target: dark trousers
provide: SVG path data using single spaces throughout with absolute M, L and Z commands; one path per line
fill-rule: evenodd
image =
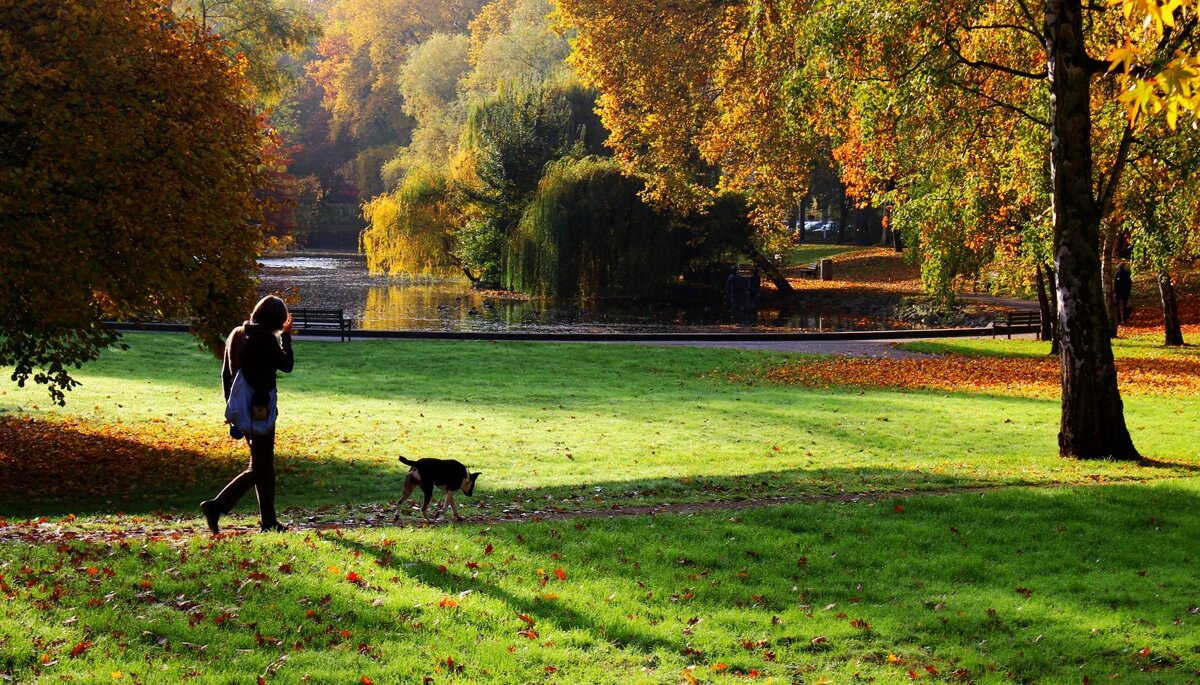
M 257 496 L 262 527 L 269 526 L 277 522 L 275 507 L 275 476 L 274 453 L 275 433 L 250 437 L 250 460 L 248 468 L 238 475 L 225 486 L 215 499 L 223 513 L 231 511 L 245 493 L 253 487 Z

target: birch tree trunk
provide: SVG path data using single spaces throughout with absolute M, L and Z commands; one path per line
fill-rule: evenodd
M 1100 214 L 1093 188 L 1093 165 L 1090 135 L 1090 93 L 1091 65 L 1085 50 L 1081 0 L 1048 0 L 1045 7 L 1045 30 L 1051 98 L 1051 162 L 1055 264 L 1061 340 L 1062 401 L 1059 440 L 1059 455 L 1087 459 L 1139 459 L 1126 426 L 1116 377 L 1100 273 Z

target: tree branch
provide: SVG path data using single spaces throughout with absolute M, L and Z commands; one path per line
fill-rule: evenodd
M 967 31 L 1002 30 L 1007 30 L 1016 31 L 1031 36 L 1037 40 L 1040 45 L 1044 46 L 1044 41 L 1041 35 L 1030 27 L 1018 24 L 1008 24 L 1000 23 L 998 24 L 987 24 L 968 26 L 964 29 Z
M 1036 80 L 1043 80 L 1048 78 L 1048 72 L 1044 70 L 1040 72 L 1028 72 L 988 61 L 972 60 L 967 59 L 958 49 L 951 40 L 946 40 L 942 42 L 961 64 L 973 68 L 984 68 L 1002 72 L 1014 76 Z
M 1033 14 L 1026 0 L 1017 0 L 1025 19 L 1029 24 L 1031 30 L 1038 38 L 1043 47 L 1045 46 L 1045 36 L 1041 29 L 1042 23 Z
M 1113 164 L 1108 176 L 1107 182 L 1101 181 L 1103 188 L 1101 195 L 1097 200 L 1097 206 L 1102 220 L 1111 210 L 1117 188 L 1128 159 L 1129 150 L 1133 140 L 1133 127 L 1127 124 L 1123 132 Z
M 1032 122 L 1044 128 L 1049 128 L 1051 123 L 1047 120 L 1041 119 L 1037 117 L 1018 106 L 999 100 L 992 96 L 978 89 L 961 82 L 952 80 L 951 84 L 963 91 L 988 101 L 1000 108 L 1015 113 Z

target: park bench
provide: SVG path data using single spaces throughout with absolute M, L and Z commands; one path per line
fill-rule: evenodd
M 1007 334 L 1008 339 L 1012 337 L 1013 328 L 1019 329 L 1019 332 L 1024 332 L 1031 327 L 1037 334 L 1039 340 L 1041 331 L 1041 312 L 1036 310 L 1006 311 L 996 316 L 993 322 L 993 338 L 1002 327 Z
M 799 267 L 795 267 L 795 271 L 796 275 L 802 278 L 817 279 L 819 276 L 819 266 L 817 262 L 815 262 Z
M 293 328 L 299 331 L 322 330 L 337 330 L 340 334 L 340 339 L 344 341 L 349 339 L 351 334 L 351 322 L 344 315 L 344 310 L 339 309 L 295 308 L 290 310 L 293 321 Z

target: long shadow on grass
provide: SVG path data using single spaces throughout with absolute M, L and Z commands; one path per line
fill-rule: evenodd
M 520 570 L 482 567 L 474 579 L 444 572 L 428 559 L 405 559 L 414 579 L 449 596 L 468 588 L 562 630 L 578 629 L 637 650 L 697 651 L 747 673 L 755 667 L 777 675 L 783 663 L 804 663 L 827 656 L 888 666 L 881 655 L 897 653 L 904 664 L 891 667 L 897 680 L 927 664 L 961 679 L 1004 673 L 1004 682 L 1063 682 L 1089 676 L 1094 682 L 1116 673 L 1147 682 L 1181 682 L 1200 666 L 1200 644 L 1187 631 L 1200 585 L 1193 572 L 1200 497 L 1193 486 L 1165 485 L 1053 491 L 1012 491 L 944 498 L 911 497 L 900 504 L 819 505 L 756 510 L 729 515 L 641 517 L 573 524 L 554 521 L 516 526 L 492 526 L 485 537 L 471 526 L 451 531 L 454 550 L 494 545 L 494 559 L 513 554 L 521 563 L 565 568 L 565 581 L 546 586 L 561 597 L 552 603 L 524 599 L 502 584 L 529 583 Z M 339 539 L 335 542 L 378 557 L 380 549 Z
M 10 419 L 0 420 L 0 437 L 14 424 L 24 424 L 11 441 L 0 441 L 0 514 L 9 518 L 110 513 L 142 514 L 175 510 L 187 517 L 199 517 L 197 502 L 215 493 L 244 466 L 244 446 L 219 456 L 167 444 L 155 445 L 81 431 L 57 423 Z M 982 486 L 1094 483 L 1111 465 L 1070 462 L 1031 475 L 1021 468 L 1005 473 L 987 471 L 977 474 L 959 468 L 931 473 L 926 462 L 914 461 L 912 469 L 890 466 L 826 467 L 817 462 L 797 468 L 767 468 L 769 460 L 746 461 L 741 472 L 722 475 L 695 474 L 667 476 L 652 474 L 605 480 L 586 479 L 554 485 L 492 487 L 495 478 L 521 483 L 520 473 L 499 474 L 486 466 L 474 498 L 457 498 L 463 514 L 475 520 L 527 519 L 542 514 L 587 510 L 620 512 L 621 508 L 679 503 L 820 498 L 857 493 L 951 490 Z M 319 521 L 390 521 L 407 469 L 392 461 L 338 460 L 320 463 L 284 455 L 278 458 L 278 505 L 288 519 L 301 524 L 314 514 Z M 1195 473 L 1195 465 L 1153 462 L 1108 475 L 1152 479 Z M 250 492 L 234 513 L 253 514 L 256 504 Z M 440 494 L 430 506 L 438 506 Z
M 156 636 L 169 637 L 181 670 L 199 666 L 215 681 L 239 681 L 263 668 L 294 641 L 313 636 L 295 660 L 320 659 L 331 681 L 351 682 L 369 666 L 352 647 L 357 641 L 380 646 L 384 654 L 439 649 L 442 636 L 452 640 L 455 660 L 524 675 L 511 681 L 541 681 L 546 657 L 508 652 L 525 613 L 556 633 L 587 632 L 580 640 L 561 639 L 560 681 L 571 682 L 572 669 L 628 652 L 635 669 L 652 650 L 662 683 L 688 664 L 728 664 L 730 672 L 758 671 L 785 681 L 799 666 L 847 683 L 856 669 L 877 682 L 909 682 L 908 670 L 927 680 L 962 682 L 1187 682 L 1200 667 L 1200 635 L 1193 628 L 1200 589 L 1195 532 L 1200 526 L 1200 487 L 1191 479 L 1182 483 L 1043 491 L 1018 490 L 957 497 L 912 497 L 899 502 L 792 506 L 724 514 L 504 525 L 390 532 L 397 544 L 370 546 L 377 533 L 326 535 L 315 543 L 307 536 L 245 537 L 194 545 L 185 556 L 173 545 L 7 546 L 2 551 L 24 575 L 48 584 L 60 573 L 67 597 L 47 603 L 45 587 L 13 590 L 0 634 L 52 630 L 60 653 L 90 635 L 128 634 L 122 641 L 101 639 L 79 658 L 63 658 L 55 673 L 84 679 L 101 665 L 132 671 L 165 656 Z M 395 609 L 412 607 L 411 583 L 385 580 L 399 569 L 410 569 L 412 579 L 449 597 L 467 588 L 505 606 L 499 612 L 466 599 L 452 614 L 424 596 L 417 611 L 448 617 L 441 633 L 406 631 Z M 448 558 L 482 560 L 475 578 L 441 571 L 435 564 Z M 42 650 L 25 647 L 10 676 L 29 682 Z M 326 566 L 347 559 L 377 588 L 366 590 Z M 114 571 L 112 582 L 81 572 L 91 560 Z M 206 617 L 194 626 L 178 597 L 193 600 Z M 152 579 L 160 600 L 147 599 L 136 578 Z M 285 645 L 263 647 L 259 634 L 285 636 Z M 180 647 L 183 641 L 210 645 L 207 657 Z M 216 626 L 217 611 L 237 606 L 236 617 Z M 338 617 L 345 618 L 354 638 L 337 638 Z M 550 569 L 548 585 L 539 587 L 534 570 Z M 541 602 L 522 597 L 549 592 L 558 598 Z M 310 607 L 328 621 L 320 624 L 305 613 Z M 381 571 L 353 553 L 381 561 Z M 103 603 L 83 601 L 111 591 Z M 323 553 L 327 541 L 340 553 Z
M 220 456 L 149 437 L 136 440 L 119 435 L 120 426 L 83 429 L 79 424 L 36 420 L 26 417 L 0 417 L 0 502 L 3 506 L 0 515 L 87 513 L 120 510 L 126 511 L 160 509 L 179 504 L 181 495 L 195 493 L 197 487 L 218 482 L 235 474 L 245 457 Z
M 499 555 L 511 544 L 523 555 L 564 566 L 572 577 L 601 578 L 633 603 L 673 620 L 692 616 L 732 626 L 698 638 L 704 651 L 763 635 L 777 613 L 784 619 L 769 647 L 804 662 L 824 649 L 809 642 L 818 633 L 858 656 L 896 651 L 911 659 L 926 659 L 946 673 L 964 665 L 978 677 L 998 666 L 1015 680 L 1063 681 L 1045 671 L 1093 673 L 1161 671 L 1167 681 L 1190 674 L 1198 666 L 1197 641 L 1172 624 L 1189 621 L 1200 585 L 1192 571 L 1197 556 L 1191 533 L 1197 525 L 1200 499 L 1193 488 L 1120 486 L 1091 491 L 1010 491 L 978 497 L 914 498 L 903 506 L 791 507 L 740 513 L 736 518 L 668 517 L 590 523 L 581 531 L 554 521 L 527 527 L 494 527 L 489 535 Z M 757 654 L 740 653 L 742 668 L 768 667 Z M 640 600 L 643 585 L 656 592 L 654 600 Z M 1153 661 L 1136 653 L 1152 644 Z M 798 603 L 822 618 L 810 621 Z
M 469 590 L 502 602 L 518 614 L 537 617 L 542 622 L 549 620 L 562 629 L 582 629 L 609 642 L 614 642 L 623 647 L 632 646 L 648 650 L 659 649 L 679 651 L 686 643 L 666 641 L 638 630 L 627 624 L 598 622 L 560 602 L 546 602 L 518 596 L 479 576 L 473 577 L 463 576 L 422 559 L 410 558 L 402 561 L 405 572 L 415 581 L 437 589 L 449 596 Z M 378 547 L 342 537 L 327 537 L 326 540 L 372 558 L 384 567 L 393 561 L 390 557 L 385 558 Z

